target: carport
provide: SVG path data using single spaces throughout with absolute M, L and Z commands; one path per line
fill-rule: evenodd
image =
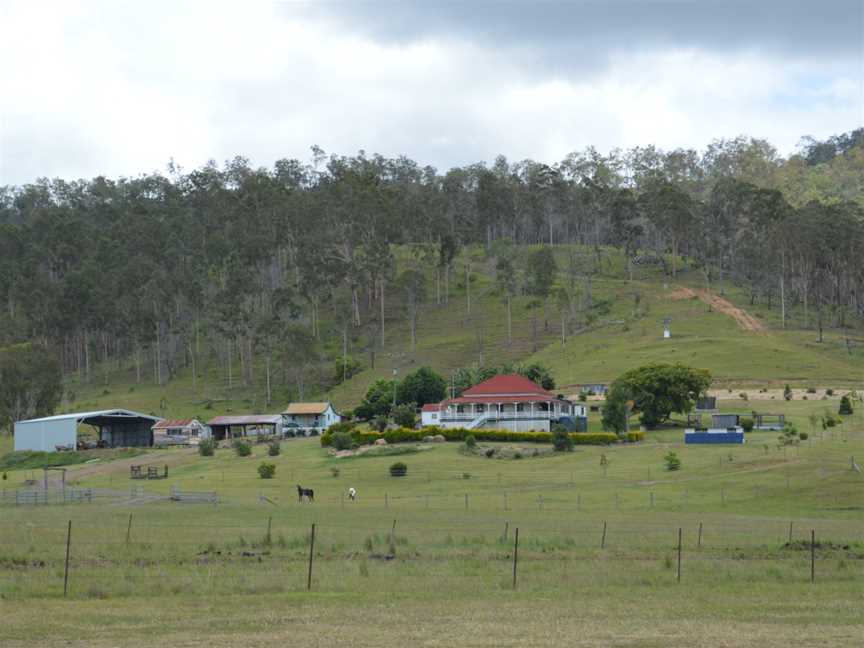
M 52 452 L 62 449 L 77 450 L 78 424 L 92 425 L 97 431 L 100 443 L 109 447 L 137 447 L 154 445 L 152 427 L 161 418 L 123 409 L 114 409 L 79 413 L 71 413 L 16 422 L 14 432 L 14 449 Z

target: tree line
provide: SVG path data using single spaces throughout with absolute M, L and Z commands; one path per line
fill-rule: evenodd
M 298 395 L 352 374 L 351 348 L 383 349 L 388 339 L 387 314 L 397 308 L 410 324 L 413 346 L 419 308 L 425 303 L 447 305 L 458 284 L 471 296 L 471 263 L 458 264 L 461 247 L 482 246 L 495 253 L 497 288 L 507 301 L 519 291 L 537 296 L 537 309 L 560 296 L 552 288 L 558 269 L 548 255 L 527 256 L 521 246 L 582 245 L 593 253 L 571 262 L 570 274 L 588 283 L 604 247 L 620 248 L 630 264 L 649 258 L 663 265 L 672 278 L 684 269 L 699 272 L 708 288 L 725 279 L 749 286 L 752 298 L 779 308 L 785 326 L 789 308 L 803 306 L 805 326 L 845 325 L 850 317 L 864 315 L 864 130 L 820 141 L 804 139 L 798 152 L 785 158 L 765 141 L 743 137 L 713 142 L 703 151 L 639 148 L 602 155 L 591 147 L 550 165 L 528 160 L 510 163 L 505 157 L 442 172 L 404 157 L 327 155 L 315 146 L 310 160 L 282 159 L 269 168 L 254 167 L 243 157 L 187 171 L 171 164 L 166 171 L 133 178 L 53 179 L 0 189 L 0 345 L 30 342 L 54 353 L 63 372 L 89 382 L 105 379 L 111 367 L 134 367 L 136 380 L 165 384 L 183 367 L 190 367 L 194 382 L 209 369 L 216 370 L 227 388 L 264 379 L 268 405 L 273 383 L 292 384 Z M 526 263 L 526 284 L 517 287 L 513 265 Z

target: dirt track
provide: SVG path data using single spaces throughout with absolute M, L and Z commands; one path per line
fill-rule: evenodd
M 723 313 L 733 318 L 741 329 L 749 332 L 762 333 L 766 332 L 765 326 L 757 319 L 745 311 L 737 307 L 727 300 L 707 291 L 702 289 L 696 290 L 684 287 L 680 287 L 670 294 L 670 298 L 674 300 L 680 300 L 696 298 L 709 305 L 713 309 Z

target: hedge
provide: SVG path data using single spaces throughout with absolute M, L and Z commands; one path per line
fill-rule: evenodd
M 514 432 L 509 430 L 491 429 L 482 429 L 474 430 L 463 428 L 454 428 L 446 429 L 434 427 L 427 427 L 420 430 L 401 428 L 386 431 L 382 434 L 378 432 L 351 430 L 352 439 L 359 445 L 370 445 L 379 439 L 385 439 L 388 444 L 410 442 L 420 442 L 428 436 L 441 435 L 449 442 L 463 442 L 467 436 L 472 435 L 478 441 L 548 443 L 552 443 L 553 434 L 546 432 Z M 618 437 L 613 433 L 601 432 L 603 433 L 570 433 L 575 445 L 610 445 L 618 442 Z M 321 436 L 321 445 L 326 447 L 332 444 L 332 432 L 328 431 Z M 628 441 L 634 442 L 644 440 L 644 432 L 631 432 L 628 436 Z

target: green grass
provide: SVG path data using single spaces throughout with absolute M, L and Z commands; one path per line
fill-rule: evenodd
M 225 448 L 209 459 L 183 449 L 153 451 L 135 461 L 172 464 L 168 481 L 130 482 L 127 461 L 70 467 L 67 479 L 75 486 L 127 493 L 131 484 L 166 496 L 172 485 L 183 490 L 215 490 L 223 501 L 217 506 L 157 502 L 134 505 L 99 500 L 91 504 L 3 508 L 0 520 L 0 603 L 4 612 L 4 646 L 115 645 L 145 640 L 152 645 L 271 645 L 278 642 L 396 646 L 411 641 L 474 645 L 608 645 L 663 646 L 794 644 L 857 646 L 861 631 L 861 584 L 864 577 L 864 475 L 851 470 L 851 456 L 864 457 L 864 418 L 858 412 L 841 426 L 793 448 L 777 448 L 776 433 L 753 432 L 744 446 L 684 446 L 680 428 L 651 432 L 643 445 L 578 448 L 571 454 L 503 462 L 460 452 L 459 444 L 438 444 L 402 459 L 409 465 L 406 478 L 389 477 L 390 456 L 334 459 L 313 439 L 284 441 L 274 480 L 258 479 L 255 467 L 266 457 L 266 444 L 255 445 L 252 458 L 241 458 Z M 825 408 L 824 401 L 771 402 L 802 430 L 810 413 Z M 68 520 L 72 521 L 70 595 L 62 601 L 63 558 Z M 316 523 L 316 545 L 311 592 L 305 591 L 311 524 Z M 817 533 L 816 584 L 809 583 L 809 529 Z M 520 531 L 518 589 L 512 590 L 513 532 Z M 680 472 L 663 469 L 663 455 L 671 449 L 683 460 Z M 315 489 L 315 504 L 296 502 L 296 483 Z M 676 582 L 677 529 L 683 528 L 682 579 Z M 18 487 L 28 471 L 12 471 L 6 488 Z M 357 503 L 343 498 L 348 486 L 358 489 Z M 729 400 L 721 409 L 738 410 L 740 402 Z M 793 543 L 786 546 L 791 521 Z

